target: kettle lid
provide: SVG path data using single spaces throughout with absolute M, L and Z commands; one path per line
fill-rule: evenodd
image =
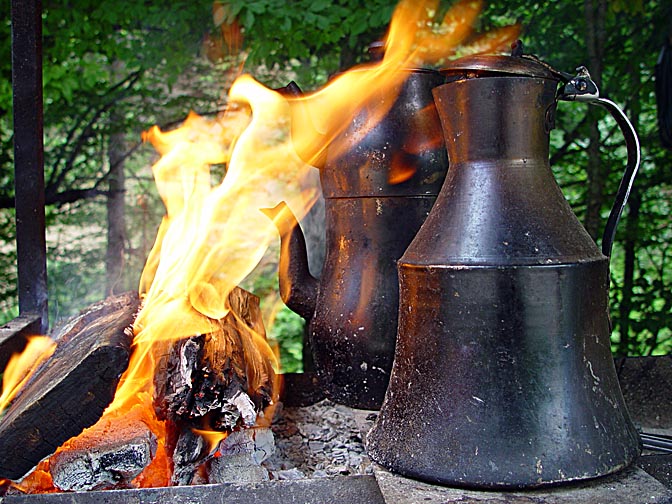
M 446 76 L 480 77 L 487 76 L 522 76 L 549 79 L 559 81 L 563 80 L 563 74 L 532 56 L 472 55 L 453 60 L 450 64 L 439 71 Z

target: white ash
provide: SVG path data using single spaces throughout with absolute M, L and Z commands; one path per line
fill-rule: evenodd
M 211 459 L 208 477 L 210 483 L 248 483 L 269 480 L 269 472 L 264 468 L 260 464 L 275 452 L 274 435 L 270 428 L 251 428 L 233 432 L 220 443 L 215 457 Z
M 239 392 L 231 399 L 231 403 L 235 406 L 243 420 L 244 426 L 250 427 L 254 425 L 256 421 L 257 413 L 255 409 L 255 405 L 247 394 Z M 224 411 L 224 406 L 221 410 Z
M 276 413 L 276 419 L 272 426 L 275 437 L 276 453 L 262 464 L 268 469 L 271 479 L 293 479 L 326 477 L 340 475 L 357 475 L 373 473 L 371 462 L 366 454 L 358 418 L 371 412 L 362 412 L 325 400 L 316 404 L 305 407 L 284 408 Z
M 258 427 L 241 429 L 230 434 L 212 454 L 206 454 L 203 439 L 189 430 L 180 438 L 174 459 L 176 470 L 172 483 L 179 485 L 203 483 L 246 483 L 269 480 L 290 480 L 347 475 L 373 474 L 373 468 L 364 448 L 363 433 L 370 427 L 373 416 L 370 412 L 356 410 L 325 400 L 311 406 L 285 408 L 278 406 L 273 424 L 270 429 Z M 156 448 L 156 439 L 144 436 L 120 436 L 125 442 L 117 440 L 113 448 L 101 447 L 81 451 L 69 461 L 70 455 L 62 460 L 53 480 L 64 479 L 57 484 L 63 490 L 82 490 L 129 487 L 132 478 L 144 468 Z M 207 474 L 196 473 L 197 466 L 207 462 Z M 123 462 L 123 466 L 106 463 L 113 459 Z

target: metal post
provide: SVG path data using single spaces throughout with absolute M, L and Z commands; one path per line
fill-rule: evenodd
M 43 148 L 42 42 L 41 0 L 11 0 L 12 41 L 12 72 L 14 128 L 15 193 L 19 304 L 20 316 L 38 316 L 41 321 L 41 332 L 46 333 L 48 326 L 45 221 L 45 186 Z

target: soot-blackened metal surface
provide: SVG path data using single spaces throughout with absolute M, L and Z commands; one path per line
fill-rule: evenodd
M 556 81 L 534 77 L 487 77 L 454 81 L 434 89 L 451 163 L 444 186 L 430 215 L 399 262 L 400 294 L 398 341 L 390 385 L 379 417 L 368 439 L 369 456 L 394 472 L 442 484 L 483 488 L 524 488 L 597 477 L 629 465 L 639 454 L 639 439 L 624 404 L 611 355 L 608 310 L 609 263 L 574 215 L 553 178 L 548 159 L 549 132 L 555 110 Z
M 402 296 L 399 343 L 390 388 L 377 424 L 369 437 L 368 452 L 373 459 L 399 473 L 424 480 L 459 486 L 498 488 L 518 488 L 599 476 L 622 469 L 639 454 L 637 434 L 628 418 L 610 354 L 605 296 L 601 295 L 608 282 L 605 260 L 576 266 L 473 268 L 446 268 L 439 271 L 405 266 L 400 270 Z M 419 303 L 408 300 L 427 300 Z
M 437 72 L 412 71 L 400 90 L 398 98 L 382 121 L 375 123 L 378 111 L 388 105 L 389 96 L 376 96 L 359 111 L 348 125 L 329 145 L 324 166 L 320 167 L 321 184 L 325 199 L 326 229 L 326 256 L 316 296 L 313 281 L 305 281 L 308 274 L 305 253 L 295 235 L 301 232 L 297 224 L 290 233 L 284 232 L 280 269 L 290 274 L 280 276 L 281 292 L 293 294 L 282 298 L 289 307 L 309 319 L 309 337 L 316 370 L 328 397 L 336 402 L 357 408 L 378 409 L 383 400 L 393 360 L 397 324 L 398 286 L 396 264 L 429 212 L 443 181 L 447 167 L 447 158 L 431 90 L 444 80 Z

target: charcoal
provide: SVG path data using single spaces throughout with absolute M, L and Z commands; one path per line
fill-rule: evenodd
M 68 450 L 56 453 L 50 460 L 50 469 L 54 484 L 59 489 L 65 491 L 83 491 L 116 488 L 127 488 L 131 486 L 131 481 L 144 470 L 156 453 L 157 441 L 153 433 L 140 422 L 114 433 L 102 436 L 97 431 L 86 433 L 78 438 L 75 445 L 70 446 Z
M 195 433 L 190 429 L 185 429 L 179 436 L 173 455 L 174 470 L 171 479 L 172 485 L 187 485 L 191 483 L 197 469 L 203 462 L 206 456 L 206 443 L 203 437 Z

